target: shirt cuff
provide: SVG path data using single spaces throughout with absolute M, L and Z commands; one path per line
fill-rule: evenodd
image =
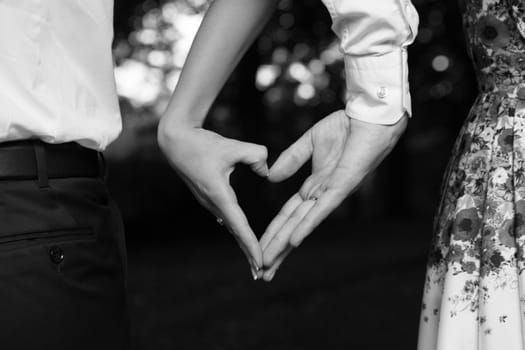
M 346 55 L 344 59 L 347 90 L 347 100 L 345 112 L 349 117 L 363 121 L 376 124 L 391 125 L 397 123 L 406 113 L 411 117 L 411 98 L 409 90 L 407 56 L 406 48 L 404 47 L 380 56 L 365 56 L 361 57 Z

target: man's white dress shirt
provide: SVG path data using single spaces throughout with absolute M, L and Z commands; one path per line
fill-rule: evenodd
M 0 141 L 33 138 L 39 138 L 50 143 L 74 141 L 93 149 L 102 150 L 117 137 L 121 129 L 121 120 L 114 79 L 112 54 L 113 20 L 113 0 L 0 0 Z
M 346 114 L 355 119 L 378 124 L 394 124 L 406 113 L 411 116 L 411 103 L 408 79 L 407 54 L 406 49 L 414 40 L 417 34 L 419 18 L 417 13 L 410 0 L 323 0 L 333 19 L 333 29 L 341 41 L 341 49 L 345 56 L 345 70 L 347 89 Z
M 75 141 L 86 147 L 102 150 L 118 136 L 121 130 L 121 119 L 115 87 L 111 46 L 113 35 L 113 0 L 0 0 L 0 141 L 35 138 L 51 143 Z M 418 17 L 409 0 L 323 0 L 333 19 L 333 29 L 341 39 L 341 47 L 344 52 L 348 92 L 346 111 L 350 117 L 375 123 L 386 124 L 395 123 L 406 112 L 410 113 L 410 98 L 407 79 L 406 48 L 416 36 Z

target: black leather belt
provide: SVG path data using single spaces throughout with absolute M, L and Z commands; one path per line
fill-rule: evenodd
M 38 179 L 44 176 L 48 178 L 89 177 L 103 177 L 105 172 L 102 154 L 96 151 L 83 147 L 78 144 L 73 142 L 60 144 L 50 144 L 37 140 L 24 140 L 22 141 L 12 141 L 0 143 L 0 180 L 17 179 Z

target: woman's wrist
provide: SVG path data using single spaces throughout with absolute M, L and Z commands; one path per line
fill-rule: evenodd
M 178 139 L 180 140 L 184 135 L 188 133 L 188 129 L 197 128 L 202 126 L 198 122 L 186 117 L 182 117 L 181 118 L 182 114 L 174 115 L 176 114 L 165 114 L 159 122 L 157 133 L 157 140 L 162 149 L 162 147 L 175 141 Z
M 178 129 L 201 128 L 204 122 L 207 113 L 202 112 L 198 113 L 194 111 L 190 111 L 186 109 L 170 109 L 169 106 L 161 118 L 159 124 L 159 130 L 166 131 L 175 131 Z

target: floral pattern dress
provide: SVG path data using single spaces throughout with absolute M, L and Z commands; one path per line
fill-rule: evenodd
M 475 67 L 480 93 L 466 120 L 455 146 L 443 184 L 441 202 L 436 219 L 423 297 L 418 346 L 418 350 L 525 350 L 525 72 L 525 0 L 461 0 L 460 4 L 469 52 Z

